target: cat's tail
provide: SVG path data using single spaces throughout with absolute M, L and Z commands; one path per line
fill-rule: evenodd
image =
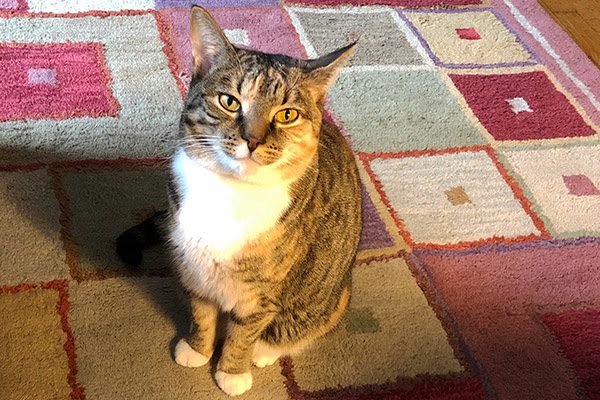
M 167 212 L 165 211 L 158 211 L 141 223 L 130 228 L 125 231 L 117 238 L 116 245 L 116 251 L 118 256 L 127 264 L 134 266 L 140 266 L 143 256 L 142 251 L 147 248 L 165 241 L 164 230 L 164 222 Z

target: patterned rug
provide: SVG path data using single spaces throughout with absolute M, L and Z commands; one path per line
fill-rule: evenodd
M 438 399 L 600 399 L 600 73 L 533 0 L 203 0 L 234 43 L 266 51 L 312 58 L 359 38 L 358 53 L 332 90 L 327 113 L 352 142 L 364 182 L 365 228 L 354 276 L 354 293 L 348 313 L 338 329 L 301 357 L 282 359 L 280 364 L 254 372 L 255 384 L 246 399 Z M 164 205 L 165 161 L 173 145 L 190 65 L 188 0 L 0 0 L 0 373 L 1 399 L 223 399 L 207 367 L 194 370 L 180 367 L 172 359 L 173 344 L 189 325 L 187 309 L 163 249 L 152 249 L 139 273 L 130 272 L 115 257 L 114 240 L 121 231 Z

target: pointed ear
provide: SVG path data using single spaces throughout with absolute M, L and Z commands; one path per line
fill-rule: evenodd
M 193 65 L 194 73 L 203 75 L 210 71 L 213 66 L 224 61 L 229 57 L 234 56 L 235 50 L 218 25 L 211 15 L 201 7 L 197 6 L 193 6 L 191 12 L 191 25 L 190 29 L 191 37 L 191 45 L 193 60 Z
M 355 42 L 318 58 L 307 61 L 308 79 L 310 81 L 311 89 L 321 96 L 324 96 L 328 88 L 331 86 L 338 76 L 341 70 L 349 61 L 355 50 L 356 42 Z

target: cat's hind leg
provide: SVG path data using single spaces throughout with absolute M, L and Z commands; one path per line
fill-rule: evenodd
M 214 303 L 208 300 L 196 297 L 192 297 L 191 303 L 192 307 L 192 325 L 190 334 L 187 339 L 180 339 L 175 348 L 174 356 L 176 362 L 180 365 L 188 367 L 199 367 L 204 365 L 208 362 L 212 355 L 214 350 L 218 316 L 218 306 Z

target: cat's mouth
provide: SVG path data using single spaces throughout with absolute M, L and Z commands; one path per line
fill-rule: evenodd
M 222 172 L 233 175 L 243 180 L 252 179 L 258 176 L 263 176 L 265 172 L 263 169 L 273 164 L 269 159 L 265 159 L 264 155 L 256 151 L 250 152 L 246 143 L 234 145 L 228 148 L 222 147 L 215 147 L 218 163 Z
M 234 150 L 234 151 L 231 157 L 237 160 L 244 160 L 249 159 L 251 158 L 251 154 L 249 150 L 247 145 L 244 143 L 237 145 Z
M 240 144 L 235 147 L 234 151 L 230 152 L 227 154 L 233 162 L 235 166 L 234 168 L 239 174 L 244 175 L 250 175 L 256 172 L 257 169 L 263 165 L 258 158 L 255 153 L 251 153 L 248 148 L 246 144 Z
M 250 152 L 246 144 L 245 143 L 237 146 L 231 156 L 241 165 L 245 167 L 256 166 L 262 166 L 263 164 L 254 152 Z

